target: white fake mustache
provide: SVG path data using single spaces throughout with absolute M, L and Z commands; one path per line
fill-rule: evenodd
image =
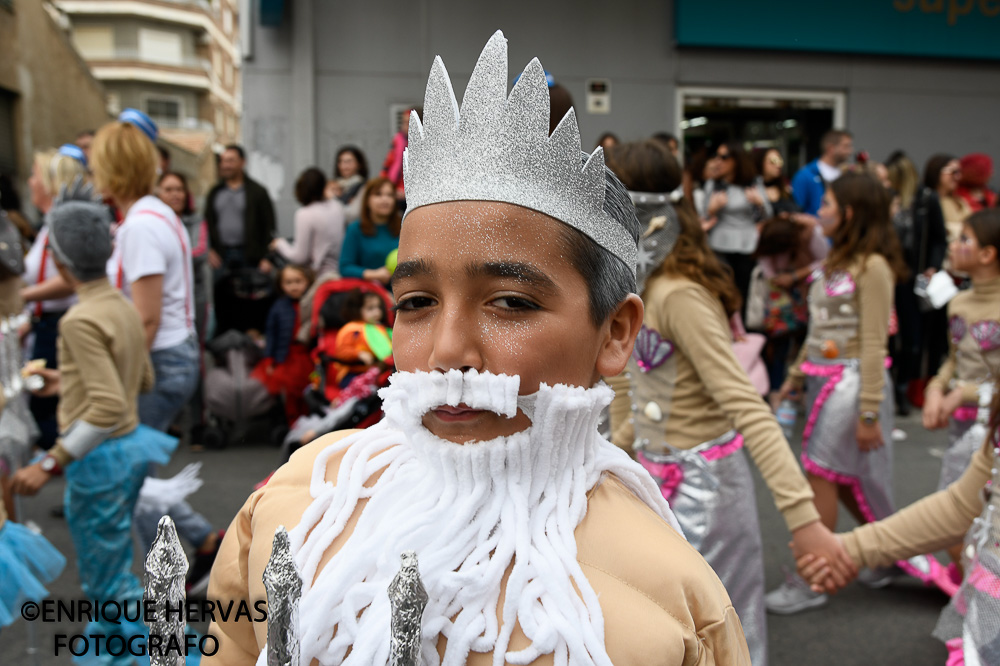
M 518 396 L 520 377 L 488 372 L 479 372 L 474 369 L 463 372 L 456 368 L 445 372 L 412 372 L 398 371 L 390 376 L 388 385 L 377 392 L 383 401 L 383 409 L 387 418 L 397 427 L 404 430 L 420 426 L 424 415 L 431 410 L 444 406 L 456 407 L 462 405 L 471 409 L 491 411 L 507 418 L 515 417 L 520 406 L 530 418 L 533 396 Z

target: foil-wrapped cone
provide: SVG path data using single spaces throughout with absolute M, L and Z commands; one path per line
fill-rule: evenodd
M 401 554 L 401 568 L 389 586 L 388 593 L 391 606 L 391 643 L 390 666 L 420 666 L 421 629 L 422 616 L 428 600 L 428 596 L 420 578 L 416 553 L 412 551 L 407 551 Z
M 175 645 L 185 645 L 184 631 L 185 623 L 183 608 L 185 601 L 185 579 L 188 568 L 188 561 L 178 538 L 174 523 L 169 516 L 163 516 L 159 521 L 156 537 L 146 559 L 145 586 L 145 601 L 153 607 L 154 619 L 149 625 L 150 666 L 183 666 L 184 656 L 179 656 L 176 650 L 158 649 L 154 646 L 167 646 L 174 636 Z
M 298 609 L 302 591 L 302 581 L 299 575 L 292 556 L 288 534 L 283 525 L 276 529 L 271 556 L 263 574 L 263 580 L 267 594 L 268 610 L 267 645 L 267 666 L 299 666 Z

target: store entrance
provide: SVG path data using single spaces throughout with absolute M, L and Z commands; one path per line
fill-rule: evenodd
M 843 126 L 844 110 L 844 97 L 842 93 L 681 88 L 678 92 L 678 116 L 686 161 L 704 153 L 712 153 L 722 142 L 740 141 L 747 150 L 777 148 L 785 158 L 787 175 L 791 176 L 800 167 L 820 154 L 820 138 L 830 128 Z

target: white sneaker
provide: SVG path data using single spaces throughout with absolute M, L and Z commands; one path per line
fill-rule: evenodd
M 871 569 L 862 569 L 857 576 L 857 582 L 871 589 L 880 589 L 890 585 L 895 577 L 900 572 L 894 566 Z
M 783 615 L 789 615 L 826 605 L 829 599 L 827 594 L 813 592 L 805 580 L 796 574 L 786 573 L 786 580 L 781 586 L 765 595 L 765 604 L 768 612 Z

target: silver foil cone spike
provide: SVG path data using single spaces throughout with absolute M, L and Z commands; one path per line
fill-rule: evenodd
M 184 626 L 185 579 L 188 568 L 188 561 L 178 538 L 174 523 L 169 516 L 163 516 L 159 521 L 156 537 L 145 561 L 145 601 L 153 608 L 154 620 L 149 625 L 149 648 L 150 666 L 183 666 L 184 658 L 175 648 L 169 650 L 167 645 L 185 646 Z
M 299 666 L 298 612 L 302 589 L 302 581 L 294 562 L 288 534 L 283 525 L 276 529 L 271 556 L 263 574 L 263 580 L 267 595 L 268 612 L 267 641 L 267 666 Z
M 422 616 L 428 600 L 428 596 L 420 577 L 416 552 L 407 551 L 401 554 L 401 568 L 388 587 L 388 592 L 391 608 L 391 643 L 390 666 L 420 666 L 420 657 Z

